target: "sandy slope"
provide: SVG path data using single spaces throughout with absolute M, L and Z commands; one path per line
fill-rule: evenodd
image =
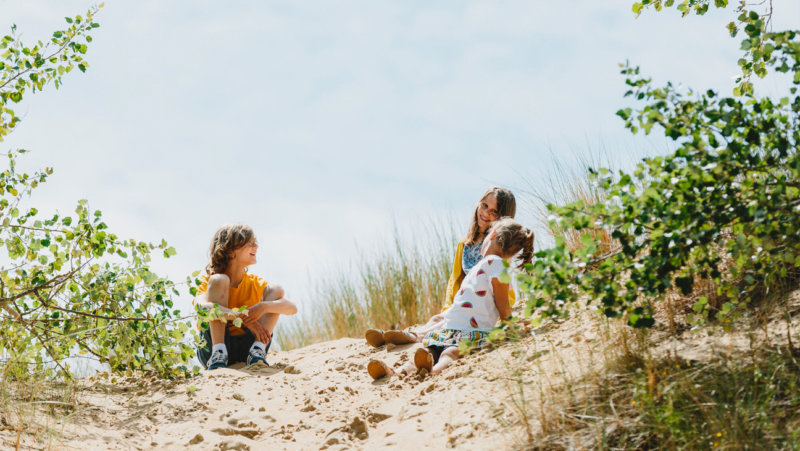
M 114 383 L 105 379 L 84 381 L 87 388 L 79 394 L 80 406 L 68 420 L 54 426 L 55 433 L 45 442 L 31 434 L 23 435 L 23 443 L 34 448 L 75 449 L 381 449 L 447 448 L 472 449 L 507 448 L 517 439 L 513 429 L 502 424 L 515 420 L 513 412 L 503 405 L 514 388 L 515 378 L 509 378 L 507 366 L 520 359 L 531 362 L 543 381 L 553 374 L 563 375 L 564 360 L 549 351 L 573 342 L 582 332 L 576 328 L 577 322 L 533 333 L 524 341 L 463 358 L 441 375 L 424 378 L 398 376 L 373 382 L 364 369 L 369 359 L 378 358 L 396 366 L 410 357 L 417 345 L 373 349 L 364 340 L 347 338 L 286 352 L 269 352 L 271 367 L 252 371 L 239 367 L 213 371 L 187 381 L 127 379 Z M 15 436 L 0 432 L 2 446 L 13 446 Z
M 465 360 L 442 376 L 420 380 L 395 378 L 373 382 L 365 372 L 365 364 L 372 357 L 384 358 L 392 364 L 408 355 L 413 346 L 373 350 L 363 340 L 342 339 L 289 352 L 270 354 L 271 368 L 250 371 L 243 368 L 218 370 L 189 381 L 175 383 L 127 381 L 115 386 L 104 381 L 95 385 L 84 397 L 82 418 L 67 426 L 62 444 L 72 448 L 150 449 L 174 449 L 186 447 L 201 449 L 271 449 L 413 448 L 423 446 L 438 449 L 454 445 L 466 449 L 484 449 L 498 445 L 503 433 L 491 416 L 491 403 L 481 401 L 493 396 L 492 376 L 501 354 L 497 351 Z
M 619 323 L 604 320 L 584 312 L 561 324 L 550 324 L 529 332 L 523 340 L 463 358 L 441 375 L 421 379 L 395 377 L 373 382 L 364 370 L 369 358 L 379 358 L 394 366 L 409 358 L 417 345 L 373 349 L 362 339 L 342 339 L 287 352 L 271 352 L 268 357 L 272 367 L 251 371 L 241 367 L 212 371 L 187 381 L 127 379 L 114 382 L 104 379 L 82 381 L 86 388 L 78 393 L 79 406 L 69 417 L 56 419 L 35 418 L 37 424 L 49 423 L 51 433 L 43 434 L 40 427 L 32 427 L 20 436 L 23 447 L 43 449 L 407 449 L 508 449 L 521 442 L 523 430 L 518 425 L 521 384 L 531 424 L 536 426 L 539 414 L 551 408 L 546 397 L 540 402 L 539 393 L 564 384 L 571 384 L 621 351 Z M 753 330 L 701 337 L 688 331 L 678 338 L 657 332 L 655 354 L 674 353 L 692 360 L 705 360 L 715 353 L 748 349 Z M 773 343 L 785 341 L 788 327 L 794 336 L 800 329 L 800 290 L 790 295 L 791 326 L 778 319 L 756 332 Z M 0 428 L 0 448 L 13 448 L 17 437 L 15 431 Z

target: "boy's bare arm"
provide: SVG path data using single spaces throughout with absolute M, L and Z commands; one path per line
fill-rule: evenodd
M 266 313 L 277 313 L 287 315 L 293 315 L 297 313 L 297 309 L 294 303 L 284 298 L 285 292 L 281 285 L 268 285 L 262 297 L 261 304 L 265 305 Z
M 272 301 L 280 299 L 284 297 L 285 292 L 282 286 L 275 284 L 274 285 L 270 284 L 265 289 L 261 300 L 262 302 L 267 301 Z
M 276 313 L 286 315 L 293 315 L 297 313 L 297 308 L 294 303 L 284 298 L 285 292 L 283 288 L 279 285 L 268 285 L 265 289 L 260 302 L 252 306 L 248 310 L 248 315 L 243 318 L 246 325 L 257 320 L 266 313 Z

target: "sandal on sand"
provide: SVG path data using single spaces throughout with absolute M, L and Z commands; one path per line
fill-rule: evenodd
M 370 329 L 366 331 L 365 336 L 367 343 L 374 347 L 379 347 L 385 344 L 385 341 L 383 335 L 384 331 L 377 329 Z
M 383 333 L 383 338 L 387 343 L 391 343 L 397 345 L 409 345 L 417 342 L 417 335 L 410 332 L 406 332 L 401 330 L 388 330 Z
M 370 376 L 375 380 L 380 379 L 384 377 L 393 375 L 394 371 L 387 365 L 383 362 L 378 360 L 370 360 L 367 366 L 367 370 Z
M 426 369 L 429 375 L 431 373 L 433 368 L 434 362 L 433 356 L 430 351 L 426 348 L 422 347 L 417 349 L 414 355 L 414 363 L 418 371 L 422 369 Z

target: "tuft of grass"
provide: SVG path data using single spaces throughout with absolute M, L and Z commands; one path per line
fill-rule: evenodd
M 319 342 L 345 337 L 362 337 L 366 329 L 373 328 L 385 329 L 403 328 L 426 321 L 441 310 L 452 265 L 457 240 L 453 227 L 440 224 L 431 224 L 423 230 L 416 230 L 412 235 L 414 239 L 407 239 L 395 228 L 391 247 L 374 251 L 362 251 L 356 263 L 350 266 L 355 270 L 340 272 L 327 279 L 320 280 L 315 287 L 315 305 L 298 318 L 293 318 L 280 325 L 280 333 L 275 335 L 281 349 L 292 349 Z
M 54 378 L 51 371 L 36 371 L 20 373 L 20 363 L 3 360 L 0 364 L 0 448 L 9 449 L 51 449 L 58 443 L 64 421 L 74 414 L 79 404 L 77 397 L 78 391 L 73 381 Z
M 608 155 L 601 153 L 575 153 L 573 165 L 569 165 L 554 157 L 548 170 L 542 177 L 538 177 L 535 183 L 532 179 L 528 184 L 529 189 L 524 192 L 533 200 L 530 209 L 538 224 L 552 240 L 562 236 L 568 249 L 574 252 L 582 246 L 582 236 L 588 233 L 598 245 L 597 256 L 610 255 L 620 247 L 619 243 L 611 237 L 611 231 L 601 228 L 593 228 L 581 231 L 559 227 L 558 222 L 554 221 L 547 205 L 563 206 L 580 201 L 586 206 L 606 202 L 607 198 L 606 193 L 589 178 L 589 169 L 602 167 L 613 168 Z
M 505 406 L 505 424 L 520 431 L 515 448 L 523 449 L 800 449 L 800 349 L 793 347 L 790 334 L 788 343 L 768 343 L 753 333 L 748 334 L 750 345 L 736 348 L 716 349 L 706 357 L 691 358 L 671 352 L 664 352 L 659 343 L 665 336 L 648 336 L 648 332 L 623 329 L 617 325 L 600 334 L 602 340 L 584 351 L 583 362 L 579 372 L 571 377 L 552 367 L 541 367 L 538 360 L 523 359 L 510 366 Z

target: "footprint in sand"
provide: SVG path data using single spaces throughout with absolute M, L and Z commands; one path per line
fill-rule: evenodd
M 216 428 L 211 430 L 212 432 L 225 436 L 241 435 L 250 439 L 253 439 L 262 433 L 259 429 L 247 428 Z
M 218 444 L 215 448 L 216 450 L 223 451 L 235 450 L 236 451 L 249 451 L 250 447 L 244 443 L 227 441 L 223 441 Z
M 299 374 L 302 372 L 293 365 L 290 365 L 285 368 L 284 369 L 283 371 L 288 374 Z
M 377 412 L 370 412 L 367 416 L 368 421 L 373 424 L 375 424 L 385 420 L 391 417 L 391 415 Z
M 351 438 L 356 438 L 363 441 L 369 437 L 368 428 L 366 423 L 358 417 L 355 417 L 351 422 L 340 427 L 333 429 L 326 434 L 326 437 L 336 433 L 343 433 Z

